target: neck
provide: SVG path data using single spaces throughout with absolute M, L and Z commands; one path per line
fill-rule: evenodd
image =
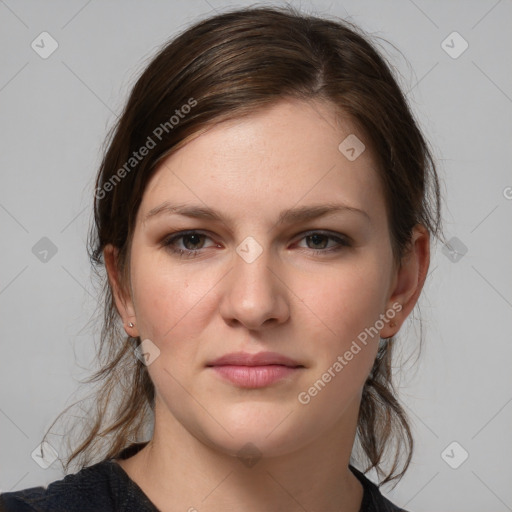
M 242 509 L 246 512 L 275 512 L 279 511 L 296 512 L 307 510 L 321 510 L 341 512 L 358 512 L 362 500 L 363 490 L 361 484 L 348 467 L 357 422 L 358 404 L 346 411 L 343 421 L 330 432 L 297 451 L 282 456 L 248 460 L 231 456 L 207 445 L 191 434 L 157 402 L 155 409 L 155 426 L 152 440 L 136 455 L 126 460 L 119 461 L 120 465 L 162 512 L 181 510 L 192 512 L 233 510 Z

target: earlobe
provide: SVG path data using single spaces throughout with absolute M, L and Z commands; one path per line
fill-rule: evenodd
M 118 249 L 109 243 L 103 250 L 103 256 L 108 277 L 117 310 L 123 322 L 124 327 L 127 334 L 132 337 L 137 337 L 139 334 L 136 325 L 136 317 L 132 299 L 129 292 L 126 291 L 118 264 L 118 258 L 119 254 Z
M 396 334 L 414 307 L 418 300 L 422 290 L 428 271 L 430 260 L 430 236 L 428 230 L 423 226 L 419 224 L 413 228 L 413 231 L 408 251 L 404 256 L 397 271 L 393 289 L 388 304 L 388 308 L 398 309 L 395 304 L 400 304 L 400 308 L 393 320 L 381 331 L 381 337 L 388 338 Z M 393 327 L 391 323 L 395 324 Z

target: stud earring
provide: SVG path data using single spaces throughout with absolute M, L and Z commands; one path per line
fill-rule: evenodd
M 131 321 L 129 324 L 129 327 L 133 328 L 134 326 L 134 325 Z

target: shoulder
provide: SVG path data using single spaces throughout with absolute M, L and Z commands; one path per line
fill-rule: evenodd
M 407 511 L 393 504 L 393 503 L 383 496 L 376 484 L 369 480 L 363 473 L 352 466 L 350 468 L 354 474 L 359 480 L 363 486 L 364 492 L 363 499 L 360 512 L 407 512 Z
M 64 511 L 92 510 L 100 500 L 104 508 L 98 510 L 109 510 L 106 506 L 112 504 L 111 479 L 112 468 L 110 463 L 105 461 L 85 468 L 75 474 L 67 475 L 63 479 L 52 482 L 46 487 L 34 487 L 12 492 L 0 494 L 0 511 L 45 511 L 49 510 Z
M 88 467 L 84 468 L 75 474 L 68 475 L 62 479 L 52 482 L 46 487 L 33 487 L 22 490 L 0 494 L 0 512 L 75 512 L 146 511 L 152 511 L 156 510 L 145 498 L 137 487 L 117 464 L 109 459 Z

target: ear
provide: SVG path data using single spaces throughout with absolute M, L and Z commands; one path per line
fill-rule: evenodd
M 118 257 L 119 253 L 118 249 L 111 244 L 109 244 L 104 247 L 103 254 L 104 260 L 107 273 L 112 292 L 118 312 L 123 322 L 126 333 L 132 337 L 138 337 L 139 335 L 137 327 L 135 311 L 132 298 L 129 292 L 125 288 L 121 273 L 119 266 Z M 133 327 L 129 326 L 132 322 Z
M 427 274 L 430 262 L 430 236 L 428 230 L 422 225 L 419 224 L 414 227 L 408 250 L 402 259 L 399 267 L 396 271 L 395 277 L 391 289 L 391 294 L 388 303 L 388 309 L 391 308 L 397 312 L 392 321 L 388 323 L 382 330 L 380 336 L 383 338 L 388 338 L 396 334 L 414 307 L 417 302 L 423 287 Z M 397 304 L 400 304 L 401 308 L 399 310 Z

